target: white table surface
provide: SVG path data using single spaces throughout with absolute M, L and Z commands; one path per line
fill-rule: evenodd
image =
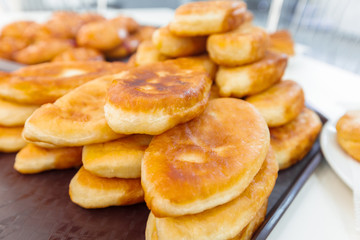
M 360 239 L 360 235 L 355 232 L 354 223 L 354 214 L 352 198 L 352 192 L 340 179 L 329 166 L 326 161 L 323 161 L 306 183 L 270 235 L 268 239 L 273 240 L 319 239 L 335 240 L 344 239 Z M 351 109 L 360 106 L 360 76 L 354 74 L 299 54 L 291 59 L 285 74 L 284 79 L 291 79 L 296 81 L 301 84 L 304 89 L 306 97 L 306 101 L 321 112 L 327 117 L 331 119 L 335 119 L 347 109 Z M 138 20 L 141 24 L 158 25 L 158 26 L 165 25 L 171 20 L 173 11 L 169 9 L 128 9 L 121 12 L 133 17 Z M 0 14 L 0 28 L 5 24 L 15 20 L 26 19 L 36 20 L 40 22 L 45 20 L 49 15 L 49 13 L 40 12 L 34 12 L 25 15 L 21 13 Z M 107 11 L 105 14 L 110 17 L 117 13 L 117 11 Z

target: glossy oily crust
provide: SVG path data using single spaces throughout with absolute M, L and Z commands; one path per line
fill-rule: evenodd
M 141 172 L 141 161 L 145 151 L 153 137 L 149 135 L 132 135 L 113 141 L 104 143 L 88 145 L 84 146 L 82 159 L 85 169 L 97 176 L 110 178 L 114 177 L 123 178 L 140 178 Z
M 56 56 L 65 51 L 73 47 L 72 43 L 70 41 L 61 39 L 48 39 L 34 43 L 23 49 L 14 53 L 13 55 L 13 59 L 18 62 L 26 64 L 36 64 L 46 62 L 52 60 Z
M 32 114 L 26 121 L 23 135 L 26 140 L 32 142 L 43 142 L 52 144 L 58 146 L 80 146 L 95 143 L 105 142 L 119 138 L 124 136 L 112 131 L 105 121 L 103 106 L 105 102 L 106 90 L 114 78 L 113 74 L 94 80 L 84 84 L 58 99 L 55 103 L 43 105 Z
M 180 37 L 175 35 L 171 33 L 168 27 L 163 27 L 156 30 L 152 36 L 152 40 L 155 46 L 156 46 L 160 53 L 165 55 L 169 57 L 182 57 L 196 55 L 205 52 L 206 48 L 206 37 Z
M 110 127 L 116 132 L 126 134 L 142 134 L 157 135 L 171 128 L 180 123 L 188 121 L 199 115 L 205 108 L 208 100 L 211 84 L 211 80 L 205 69 L 202 61 L 198 61 L 186 58 L 171 60 L 159 63 L 155 63 L 129 69 L 118 76 L 109 89 L 105 106 L 105 117 Z
M 268 201 L 265 201 L 265 202 L 258 212 L 257 212 L 255 216 L 249 223 L 236 237 L 229 239 L 230 240 L 249 240 L 253 237 L 252 236 L 254 233 L 264 220 L 266 215 Z M 158 236 L 156 227 L 155 216 L 151 213 L 150 213 L 147 221 L 145 233 L 145 239 L 148 240 L 158 240 Z
M 162 54 L 160 52 L 152 42 L 151 40 L 146 40 L 148 41 L 143 41 L 139 46 L 136 53 L 135 62 L 136 66 L 140 66 L 157 62 L 160 62 L 165 60 L 169 58 Z
M 135 204 L 143 201 L 144 199 L 140 179 L 105 178 L 97 177 L 86 170 L 82 167 L 70 182 L 69 193 L 71 200 L 76 204 L 84 208 L 103 208 L 111 206 L 118 206 Z
M 26 143 L 22 137 L 21 135 L 23 130 L 23 127 L 4 127 L 0 126 L 0 152 L 16 152 L 18 151 L 26 145 Z
M 8 101 L 0 98 L 0 125 L 3 126 L 10 127 L 19 126 L 23 126 L 26 120 L 36 109 L 40 107 L 39 105 L 27 105 L 21 104 L 14 102 Z
M 246 5 L 244 2 L 236 1 L 203 1 L 201 2 L 194 2 L 185 4 L 176 9 L 173 21 L 171 21 L 169 26 L 171 31 L 176 35 L 181 36 L 203 36 L 218 33 L 229 31 L 237 27 L 243 20 L 246 9 Z
M 264 58 L 254 63 L 238 67 L 219 67 L 216 77 L 216 83 L 220 89 L 220 95 L 225 97 L 232 96 L 241 98 L 242 97 L 256 94 L 265 90 L 281 80 L 281 78 L 285 70 L 287 63 L 287 59 L 286 55 L 269 52 L 267 52 Z
M 90 48 L 83 48 L 79 47 L 81 48 L 72 48 L 65 51 L 55 57 L 52 61 L 55 62 L 80 61 L 104 61 L 104 57 L 102 53 L 94 49 Z
M 190 214 L 198 213 L 225 203 L 239 196 L 243 190 L 247 187 L 261 167 L 267 153 L 270 142 L 269 131 L 265 121 L 252 105 L 240 99 L 221 98 L 210 101 L 204 113 L 191 121 L 176 127 L 158 136 L 154 137 L 145 153 L 142 161 L 141 178 L 147 204 L 156 217 L 172 217 Z
M 119 72 L 127 66 L 123 63 L 91 62 L 55 62 L 51 63 L 46 63 L 22 68 L 10 74 L 6 73 L 0 73 L 0 97 L 12 101 L 27 104 L 41 104 L 53 102 L 71 90 L 87 82 L 104 75 Z
M 262 207 L 266 202 L 276 182 L 278 170 L 278 166 L 273 152 L 269 150 L 269 153 L 261 168 L 245 190 L 235 199 L 222 205 L 216 207 L 194 215 L 187 215 L 173 218 L 169 217 L 165 218 L 155 218 L 158 239 L 197 239 L 201 240 L 210 239 L 230 239 L 239 236 L 240 232 L 252 221 Z
M 81 166 L 82 162 L 81 161 L 82 147 L 65 148 L 61 148 L 49 149 L 40 147 L 33 144 L 28 144 L 16 155 L 14 167 L 18 172 L 25 174 L 33 174 L 38 173 L 49 170 L 56 169 L 64 169 Z
M 350 111 L 348 112 L 338 120 L 336 127 L 337 131 L 337 140 L 339 144 L 349 155 L 355 159 L 355 160 L 360 161 L 360 111 Z
M 264 57 L 269 43 L 269 37 L 267 33 L 262 29 L 258 27 L 252 26 L 250 23 L 242 25 L 238 28 L 233 31 L 221 34 L 215 34 L 210 36 L 207 41 L 207 49 L 212 60 L 220 65 L 232 67 L 251 63 L 259 60 Z
M 299 161 L 309 152 L 313 145 L 321 129 L 322 125 L 321 121 L 316 113 L 306 108 L 304 108 L 302 112 L 292 121 L 285 125 L 280 127 L 270 128 L 271 144 L 276 156 L 280 169 L 284 169 L 289 167 L 293 165 Z
M 270 88 L 256 95 L 251 96 L 245 99 L 250 103 L 253 104 L 262 115 L 265 119 L 269 127 L 276 127 L 284 125 L 290 122 L 296 118 L 304 108 L 304 94 L 302 89 L 300 85 L 295 82 L 290 80 L 286 80 L 276 84 Z

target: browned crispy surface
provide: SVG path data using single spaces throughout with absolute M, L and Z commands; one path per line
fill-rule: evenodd
M 211 101 L 203 114 L 189 122 L 178 126 L 158 136 L 154 137 L 145 153 L 142 164 L 142 183 L 145 193 L 145 197 L 148 207 L 159 217 L 180 215 L 200 212 L 228 201 L 237 197 L 250 183 L 264 160 L 270 142 L 268 129 L 264 120 L 254 107 L 242 100 L 227 98 L 219 98 Z
M 319 118 L 316 113 L 306 108 L 303 109 L 303 110 L 294 120 L 283 126 L 274 128 L 270 128 L 271 144 L 273 149 L 274 149 L 279 166 L 280 169 L 284 169 L 289 167 L 301 160 L 311 149 L 321 129 L 322 124 Z
M 92 62 L 54 62 L 25 67 L 10 74 L 0 74 L 0 96 L 9 100 L 29 104 L 42 104 L 54 101 L 74 88 L 84 83 L 104 75 L 121 71 L 127 66 L 122 63 Z
M 130 69 L 122 74 L 119 78 L 115 80 L 108 90 L 107 102 L 117 107 L 127 111 L 140 112 L 150 112 L 159 109 L 167 113 L 173 112 L 182 108 L 190 107 L 201 101 L 206 90 L 211 81 L 204 71 L 202 66 L 193 60 L 184 58 L 176 60 L 170 60 L 160 63 L 155 63 Z

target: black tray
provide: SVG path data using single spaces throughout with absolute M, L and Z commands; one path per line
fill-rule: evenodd
M 144 239 L 145 226 L 149 211 L 145 204 L 140 204 L 129 206 L 90 210 L 82 209 L 71 202 L 68 193 L 68 185 L 76 170 L 52 171 L 34 175 L 22 175 L 16 172 L 13 168 L 15 154 L 0 154 L 0 239 L 36 240 L 47 239 L 135 239 Z M 268 212 L 265 220 L 254 236 L 254 239 L 266 239 L 301 188 L 320 162 L 322 158 L 318 139 L 312 149 L 302 161 L 286 170 L 280 172 L 274 189 L 269 199 Z

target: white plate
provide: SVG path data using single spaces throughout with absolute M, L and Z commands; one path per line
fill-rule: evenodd
M 360 167 L 360 163 L 355 160 L 350 156 L 341 148 L 336 139 L 336 123 L 328 121 L 323 128 L 321 133 L 320 140 L 321 148 L 325 158 L 331 167 L 340 178 L 351 188 L 353 188 L 353 184 L 352 171 Z

